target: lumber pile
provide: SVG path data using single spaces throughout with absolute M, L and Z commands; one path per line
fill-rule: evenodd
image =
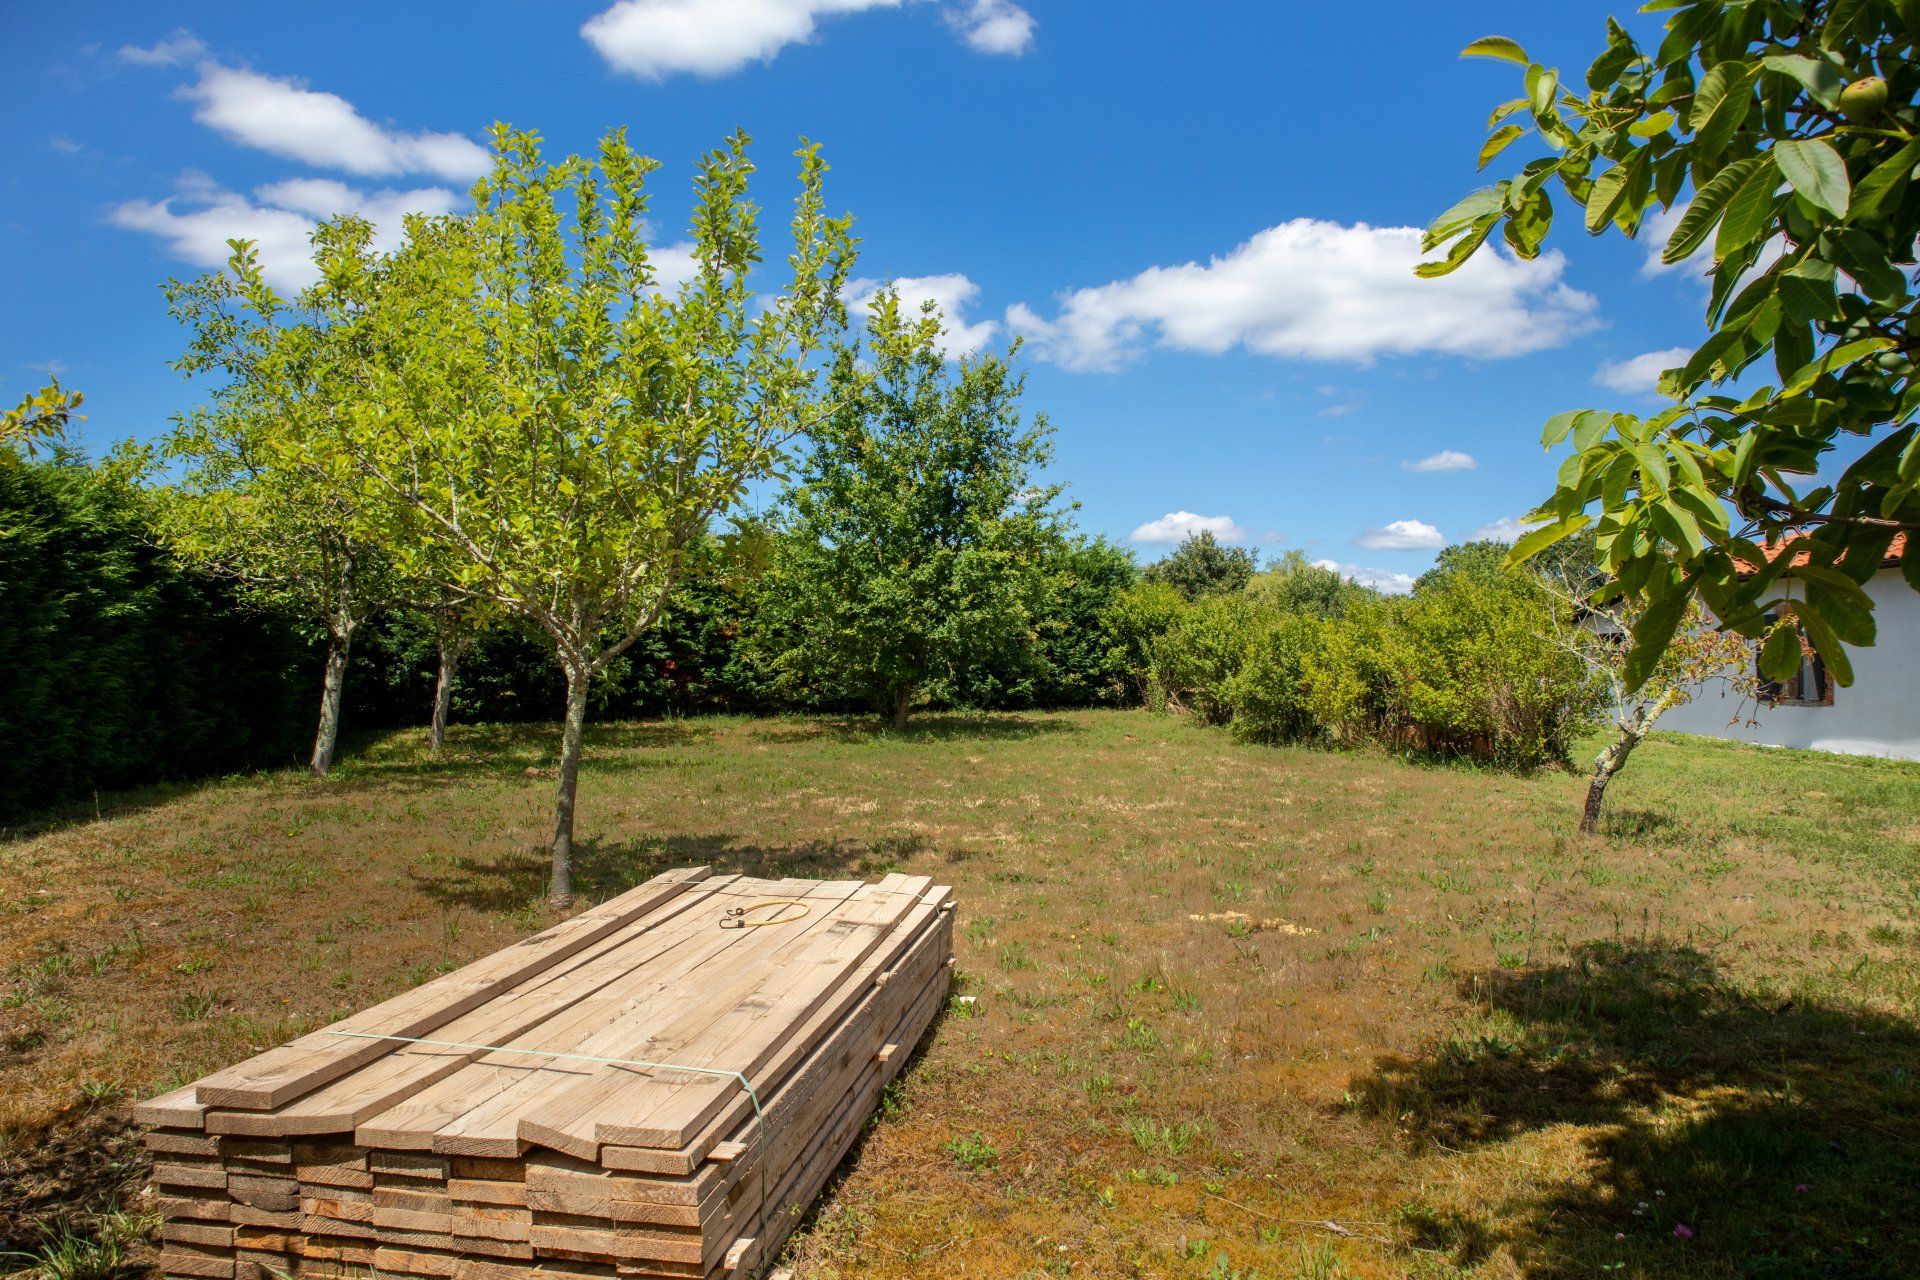
M 705 868 L 669 872 L 533 937 L 349 1018 L 142 1104 L 163 1221 L 161 1269 L 167 1276 L 239 1280 L 384 1274 L 469 1280 L 598 1280 L 759 1276 L 845 1154 L 944 999 L 950 981 L 952 892 L 923 878 L 892 874 L 873 884 L 712 876 Z

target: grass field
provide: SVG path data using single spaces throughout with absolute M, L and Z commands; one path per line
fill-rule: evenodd
M 581 788 L 584 884 L 598 898 L 669 866 L 703 862 L 770 875 L 930 874 L 957 885 L 962 922 L 956 999 L 791 1252 L 800 1277 L 988 1277 L 1911 1276 L 1920 1238 L 1920 767 L 1664 738 L 1648 744 L 1613 788 L 1607 835 L 1574 836 L 1581 780 L 1410 764 L 1384 756 L 1257 748 L 1183 721 L 1133 712 L 928 718 L 902 735 L 835 720 L 716 720 L 596 727 Z M 65 824 L 0 842 L 0 1123 L 14 1135 L 0 1163 L 0 1251 L 31 1247 L 35 1219 L 87 1221 L 140 1173 L 113 1101 L 183 1081 L 498 947 L 540 926 L 554 741 L 540 728 L 460 729 L 440 762 L 413 733 L 364 742 L 324 784 L 286 773 L 110 800 Z

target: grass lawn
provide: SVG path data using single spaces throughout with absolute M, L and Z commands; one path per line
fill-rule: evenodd
M 1912 1276 L 1920 1239 L 1920 767 L 1662 737 L 1645 747 L 1614 787 L 1605 837 L 1572 834 L 1584 782 L 1235 743 L 1227 734 L 1135 711 L 927 718 L 902 736 L 839 720 L 720 720 L 595 727 L 581 787 L 583 882 L 599 898 L 668 866 L 702 862 L 769 875 L 930 874 L 958 886 L 960 993 L 791 1252 L 800 1277 L 973 1277 Z M 0 1162 L 0 1252 L 32 1243 L 31 1221 L 87 1209 L 139 1174 L 111 1101 L 189 1079 L 503 945 L 540 926 L 554 742 L 545 728 L 464 728 L 436 763 L 416 733 L 364 742 L 324 784 L 289 773 L 120 798 L 69 823 L 0 844 L 0 1124 L 16 1135 Z

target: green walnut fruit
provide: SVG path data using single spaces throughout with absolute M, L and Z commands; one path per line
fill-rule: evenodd
M 1888 99 L 1888 87 L 1884 79 L 1878 76 L 1869 76 L 1851 83 L 1839 95 L 1839 109 L 1848 120 L 1864 120 L 1874 116 L 1884 109 Z

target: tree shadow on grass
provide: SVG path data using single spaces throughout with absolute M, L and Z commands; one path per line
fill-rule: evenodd
M 576 839 L 574 850 L 575 892 L 582 904 L 602 901 L 672 868 L 707 865 L 717 874 L 733 872 L 763 878 L 863 879 L 891 862 L 889 851 L 854 841 L 811 842 L 783 847 L 756 846 L 728 833 L 654 837 L 631 841 L 609 841 L 597 838 Z M 529 849 L 485 858 L 456 858 L 443 872 L 411 872 L 415 888 L 441 906 L 462 906 L 483 912 L 508 913 L 540 906 L 548 891 L 551 863 L 545 851 Z
M 1913 1212 L 1912 1190 L 1920 1184 L 1920 1028 L 1908 1020 L 1842 1004 L 1786 999 L 1734 985 L 1700 950 L 1656 943 L 1589 943 L 1563 965 L 1478 975 L 1465 985 L 1476 1010 L 1463 1028 L 1422 1058 L 1385 1058 L 1349 1088 L 1361 1109 L 1393 1124 L 1414 1145 L 1470 1154 L 1561 1125 L 1585 1129 L 1590 1176 L 1564 1183 L 1534 1183 L 1499 1207 L 1500 1225 L 1490 1228 L 1415 1206 L 1403 1216 L 1412 1245 L 1449 1252 L 1464 1267 L 1503 1243 L 1529 1275 L 1727 1276 L 1783 1280 L 1804 1277 L 1911 1277 L 1920 1254 L 1920 1216 Z
M 480 779 L 550 771 L 557 766 L 561 742 L 559 727 L 549 722 L 461 725 L 450 728 L 448 745 L 438 756 L 430 751 L 422 734 L 387 732 L 354 737 L 335 774 L 334 785 L 349 787 L 366 783 L 427 787 Z M 587 726 L 583 754 L 588 768 L 605 766 L 636 767 L 623 753 L 696 745 L 711 736 L 711 729 L 692 720 L 594 723 Z
M 895 729 L 884 720 L 870 715 L 787 717 L 767 722 L 772 731 L 786 740 L 822 739 L 855 743 L 880 742 L 1010 741 L 1086 732 L 1084 726 L 1062 716 L 1036 713 L 954 711 L 920 713 L 911 717 L 905 729 Z

